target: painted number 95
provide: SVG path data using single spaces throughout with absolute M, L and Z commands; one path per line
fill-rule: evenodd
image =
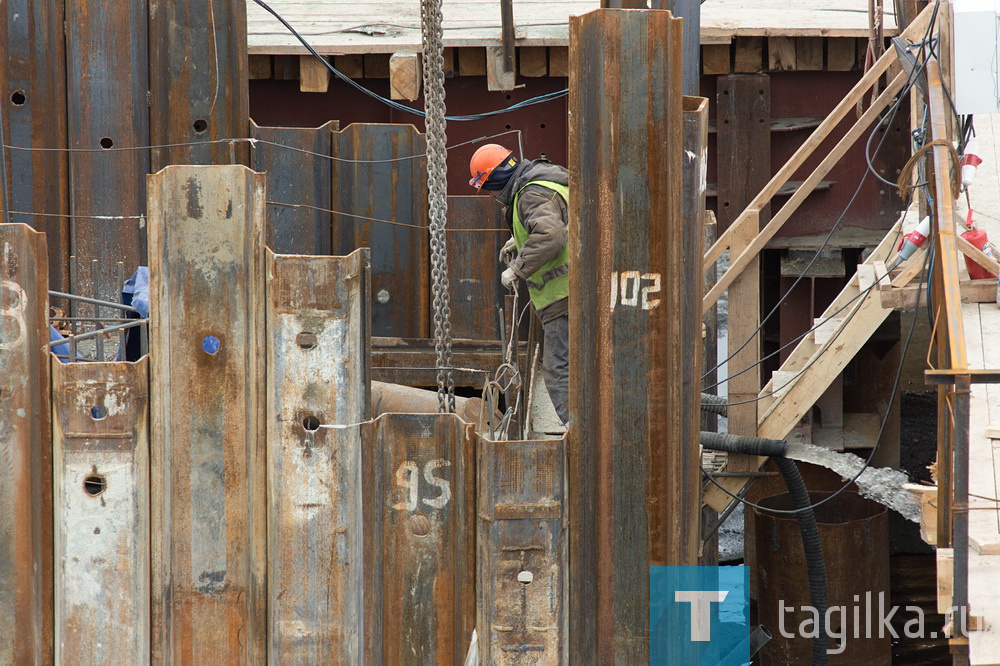
M 393 509 L 411 511 L 416 510 L 421 502 L 434 509 L 442 509 L 447 505 L 451 497 L 449 480 L 437 476 L 433 473 L 440 468 L 450 467 L 451 462 L 444 459 L 435 459 L 426 463 L 423 468 L 423 477 L 429 487 L 430 497 L 420 497 L 420 480 L 421 476 L 418 464 L 412 461 L 403 462 L 397 469 L 395 473 L 395 482 L 397 489 L 397 497 L 402 494 L 402 501 L 397 502 L 393 505 Z
M 650 298 L 654 294 L 660 293 L 660 273 L 640 273 L 640 271 L 622 271 L 611 273 L 611 293 L 610 308 L 613 313 L 617 305 L 629 307 L 638 307 L 644 310 L 654 310 L 660 303 L 660 298 Z

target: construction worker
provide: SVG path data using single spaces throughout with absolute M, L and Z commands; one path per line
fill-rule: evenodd
M 547 390 L 557 414 L 564 424 L 569 420 L 568 378 L 569 361 L 568 348 L 568 296 L 569 292 L 568 239 L 568 170 L 542 159 L 520 162 L 508 149 L 496 144 L 487 144 L 477 149 L 470 162 L 471 187 L 489 191 L 506 210 L 506 218 L 513 235 L 502 248 L 499 259 L 506 267 L 501 276 L 502 285 L 509 290 L 516 289 L 516 279 L 524 280 L 543 327 L 543 374 Z

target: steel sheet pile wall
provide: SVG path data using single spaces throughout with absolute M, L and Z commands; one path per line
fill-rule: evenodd
M 267 401 L 269 506 L 268 527 L 268 655 L 271 663 L 347 664 L 362 663 L 363 539 L 360 427 L 321 429 L 320 425 L 351 425 L 367 420 L 369 412 L 369 259 L 367 250 L 359 250 L 346 257 L 295 256 L 267 254 Z
M 264 374 L 263 270 L 264 177 L 244 167 L 201 167 L 173 166 L 149 177 L 151 245 L 152 519 L 153 623 L 152 654 L 154 663 L 214 664 L 263 661 L 265 630 L 265 488 L 263 406 L 259 393 Z
M 251 136 L 260 142 L 253 144 L 252 155 L 254 171 L 266 172 L 268 197 L 266 243 L 275 253 L 283 254 L 327 255 L 331 254 L 331 215 L 328 211 L 331 207 L 331 152 L 333 133 L 340 126 L 336 120 L 316 128 L 261 127 L 251 122 Z M 299 209 L 274 203 L 307 207 Z
M 81 270 L 71 278 L 74 293 L 116 301 L 122 285 L 117 284 L 116 263 L 123 260 L 129 273 L 145 261 L 147 250 L 144 220 L 132 219 L 102 219 L 87 216 L 139 216 L 145 209 L 145 178 L 150 166 L 148 149 L 112 150 L 149 146 L 149 140 L 147 11 L 145 0 L 66 0 L 66 37 L 68 128 L 67 146 L 78 151 L 70 153 L 70 204 L 72 215 L 71 252 L 76 256 Z M 90 262 L 97 260 L 97 285 L 91 279 Z
M 154 145 L 194 143 L 249 136 L 249 111 L 246 0 L 142 0 L 148 3 L 150 78 L 149 101 L 150 134 Z M 249 164 L 249 148 L 245 142 L 171 147 L 153 150 L 151 158 L 154 171 L 172 164 Z
M 365 566 L 365 627 L 367 663 L 462 665 L 475 620 L 474 529 L 474 444 L 471 427 L 452 414 L 385 414 L 363 428 L 363 463 L 365 502 Z
M 334 254 L 347 254 L 361 247 L 371 247 L 373 304 L 372 311 L 372 335 L 417 338 L 429 336 L 429 258 L 427 224 L 426 145 L 424 137 L 411 125 L 353 124 L 333 135 L 333 156 L 338 159 L 332 163 L 332 209 L 343 213 L 333 215 L 333 249 Z
M 148 365 L 146 356 L 136 363 L 62 363 L 52 357 L 53 450 L 56 517 L 56 664 L 81 662 L 147 664 L 149 652 L 149 534 Z
M 564 647 L 566 602 L 564 597 L 567 555 L 565 538 L 567 528 L 564 481 L 566 446 L 565 439 L 534 441 L 494 441 L 478 439 L 478 560 L 477 620 L 481 664 L 532 665 L 555 665 L 567 663 Z
M 7 0 L 0 9 L 0 99 L 4 106 L 3 129 L 6 142 L 15 147 L 66 148 L 66 114 L 64 16 L 64 0 L 41 2 L 30 0 Z M 58 217 L 69 213 L 68 195 L 67 154 L 57 151 L 37 152 L 9 149 L 6 153 L 10 204 L 12 211 L 44 213 L 38 216 L 12 215 L 10 219 L 0 221 L 25 223 L 47 234 L 48 254 L 52 261 L 49 268 L 49 284 L 52 289 L 65 290 L 68 286 L 68 265 L 64 258 L 69 256 L 69 219 Z
M 5 490 L 0 496 L 0 664 L 52 664 L 52 473 L 48 352 L 43 346 L 48 340 L 47 311 L 47 255 L 44 235 L 23 224 L 0 224 L 0 484 Z
M 503 308 L 503 291 L 497 261 L 502 244 L 512 235 L 508 232 L 502 208 L 491 196 L 450 196 L 448 200 L 448 226 L 447 239 L 449 283 L 451 287 L 451 328 L 453 337 L 492 340 L 500 338 L 497 311 Z
M 570 534 L 569 659 L 571 663 L 646 663 L 649 658 L 649 565 L 693 565 L 697 563 L 699 513 L 698 438 L 701 311 L 695 305 L 702 289 L 699 265 L 692 282 L 685 262 L 699 263 L 700 253 L 684 255 L 700 243 L 701 226 L 683 218 L 682 168 L 681 21 L 662 11 L 599 10 L 570 19 L 571 296 L 571 451 L 569 474 L 570 512 L 574 526 Z

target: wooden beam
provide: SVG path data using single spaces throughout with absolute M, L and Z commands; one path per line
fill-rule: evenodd
M 272 75 L 272 57 L 269 55 L 250 55 L 248 65 L 248 75 L 251 80 L 270 79 Z
M 760 323 L 760 268 L 758 259 L 753 262 L 729 288 L 729 324 L 728 341 L 730 358 L 728 365 L 730 378 L 727 385 L 729 402 L 733 403 L 728 409 L 728 431 L 733 434 L 756 437 L 758 420 L 756 399 L 760 389 L 760 353 L 762 336 L 757 329 Z M 726 471 L 756 471 L 760 468 L 755 456 L 729 454 Z M 757 225 L 751 221 L 742 226 L 734 238 L 732 252 L 737 253 L 747 246 L 756 234 Z
M 547 51 L 546 47 L 522 47 L 518 50 L 519 66 L 519 70 L 522 77 L 543 77 L 548 74 L 547 61 Z
M 487 86 L 488 90 L 493 91 L 506 91 L 513 90 L 515 86 L 517 73 L 516 68 L 507 71 L 505 68 L 505 58 L 502 46 L 488 46 L 486 50 Z
M 328 89 L 331 73 L 324 63 L 310 54 L 300 56 L 300 91 L 310 93 L 325 93 Z
M 346 76 L 352 79 L 360 79 L 364 77 L 364 60 L 362 54 L 349 54 L 347 55 L 338 55 L 334 56 L 333 64 L 336 69 Z
M 363 58 L 364 64 L 364 77 L 370 79 L 388 79 L 390 74 L 389 67 L 389 55 L 384 53 L 375 53 L 373 54 L 364 54 Z
M 823 69 L 823 39 L 816 37 L 795 37 L 796 49 L 796 69 L 802 71 L 819 71 Z
M 917 299 L 918 291 L 920 295 L 920 306 L 926 305 L 927 296 L 927 284 L 914 284 L 898 288 L 894 287 L 881 291 L 880 296 L 883 307 L 893 309 L 913 308 L 918 306 Z M 961 303 L 988 303 L 995 302 L 997 289 L 997 280 L 987 279 L 963 281 L 960 283 Z
M 459 76 L 486 76 L 486 50 L 482 47 L 465 47 L 458 50 L 459 62 Z
M 389 61 L 390 81 L 390 98 L 413 101 L 419 98 L 422 80 L 420 54 L 409 52 L 407 53 L 396 53 L 391 56 Z
M 288 55 L 275 55 L 273 58 L 273 78 L 276 80 L 297 80 L 299 77 L 299 66 L 300 56 Z
M 771 71 L 794 71 L 796 68 L 796 48 L 795 39 L 790 37 L 774 36 L 768 38 L 768 69 Z
M 568 47 L 549 47 L 549 77 L 569 77 Z
M 725 75 L 731 73 L 731 43 L 722 44 L 704 45 L 702 49 L 701 59 L 702 63 L 702 73 L 705 75 Z
M 444 74 L 446 78 L 453 78 L 456 74 L 457 71 L 456 66 L 456 49 L 453 47 L 444 48 L 443 57 L 444 63 L 443 68 Z
M 849 71 L 853 70 L 857 61 L 856 48 L 856 40 L 853 38 L 829 38 L 827 41 L 827 70 L 832 71 Z
M 736 37 L 735 44 L 735 50 L 734 71 L 738 73 L 758 73 L 762 71 L 763 61 L 763 39 L 760 37 L 741 37 Z
M 718 221 L 720 233 L 728 230 L 739 214 L 754 200 L 757 193 L 767 185 L 771 171 L 771 145 L 770 80 L 767 75 L 728 75 L 717 78 L 717 121 Z M 763 225 L 769 220 L 769 205 L 765 202 L 751 214 Z M 753 236 L 760 230 L 751 223 Z M 730 257 L 737 257 L 737 252 L 731 251 Z

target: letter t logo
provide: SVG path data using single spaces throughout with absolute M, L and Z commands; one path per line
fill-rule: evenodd
M 705 642 L 711 640 L 711 603 L 722 603 L 728 595 L 728 591 L 710 590 L 708 591 L 675 591 L 675 602 L 686 602 L 691 604 L 691 640 L 695 642 Z

